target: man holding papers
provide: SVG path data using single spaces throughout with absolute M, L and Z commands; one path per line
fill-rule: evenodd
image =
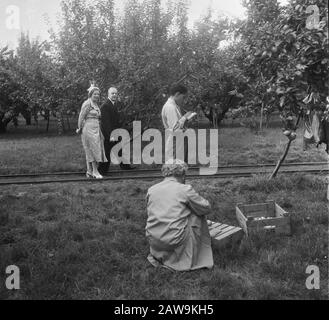
M 173 86 L 170 92 L 170 96 L 168 100 L 165 104 L 162 110 L 162 120 L 164 127 L 166 131 L 166 141 L 165 150 L 166 160 L 173 158 L 179 158 L 177 151 L 184 149 L 184 155 L 183 159 L 179 159 L 188 164 L 188 149 L 187 151 L 188 144 L 184 142 L 184 132 L 186 129 L 185 124 L 197 114 L 188 111 L 183 117 L 181 109 L 185 101 L 188 92 L 187 88 L 182 85 Z

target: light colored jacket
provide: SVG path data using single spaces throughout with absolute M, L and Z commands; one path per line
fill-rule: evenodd
M 93 119 L 100 120 L 101 115 L 100 108 L 89 99 L 83 103 L 83 104 L 81 108 L 78 121 L 78 128 L 81 129 L 83 128 L 85 121 L 89 119 Z
M 176 103 L 173 97 L 170 97 L 167 101 L 163 107 L 162 112 L 162 120 L 164 127 L 167 131 L 167 129 L 174 131 L 175 131 L 176 127 L 178 129 L 183 129 L 184 125 L 186 121 L 186 118 L 182 116 L 182 114 L 180 108 Z
M 209 214 L 211 207 L 208 201 L 199 195 L 191 186 L 180 183 L 174 178 L 166 178 L 164 181 L 152 187 L 148 190 L 147 199 L 148 203 L 147 207 L 148 217 L 146 228 L 146 236 L 151 237 L 169 245 L 178 245 L 183 242 L 186 236 L 188 220 L 191 215 L 203 216 Z

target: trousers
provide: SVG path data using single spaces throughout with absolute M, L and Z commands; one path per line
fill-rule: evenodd
M 101 175 L 105 175 L 108 171 L 110 167 L 111 160 L 111 153 L 112 149 L 115 145 L 119 143 L 119 141 L 114 141 L 104 140 L 104 146 L 106 158 L 108 159 L 108 162 L 101 162 L 98 167 L 98 169 Z M 122 150 L 120 150 L 118 154 L 121 158 L 122 156 Z M 119 165 L 122 166 L 122 163 Z

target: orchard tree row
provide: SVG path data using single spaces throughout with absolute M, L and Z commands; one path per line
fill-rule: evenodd
M 272 0 L 251 0 L 243 2 L 248 12 L 245 20 L 231 21 L 224 17 L 213 16 L 210 7 L 207 14 L 199 18 L 192 29 L 188 27 L 188 0 L 127 0 L 122 14 L 118 14 L 113 0 L 97 0 L 91 5 L 78 0 L 64 0 L 62 4 L 61 21 L 58 33 L 50 30 L 51 40 L 41 43 L 22 34 L 15 53 L 4 48 L 0 51 L 0 132 L 4 132 L 8 123 L 15 120 L 19 113 L 24 116 L 28 124 L 40 114 L 49 121 L 50 116 L 57 117 L 60 131 L 65 115 L 77 113 L 86 97 L 86 90 L 93 79 L 100 87 L 105 99 L 107 87 L 114 85 L 118 87 L 126 107 L 123 111 L 131 120 L 138 119 L 144 121 L 144 127 L 159 124 L 159 114 L 171 84 L 182 83 L 190 88 L 189 107 L 195 109 L 198 105 L 214 124 L 218 125 L 228 113 L 247 117 L 279 110 L 284 118 L 298 116 L 311 107 L 324 109 L 326 96 L 329 88 L 327 75 L 328 65 L 328 9 L 326 0 L 293 0 L 285 7 Z

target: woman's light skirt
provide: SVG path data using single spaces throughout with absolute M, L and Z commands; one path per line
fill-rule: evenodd
M 82 143 L 85 151 L 86 157 L 87 162 L 108 162 L 105 154 L 104 143 L 104 138 L 101 132 L 99 121 L 96 119 L 88 119 L 85 123 L 82 134 Z

